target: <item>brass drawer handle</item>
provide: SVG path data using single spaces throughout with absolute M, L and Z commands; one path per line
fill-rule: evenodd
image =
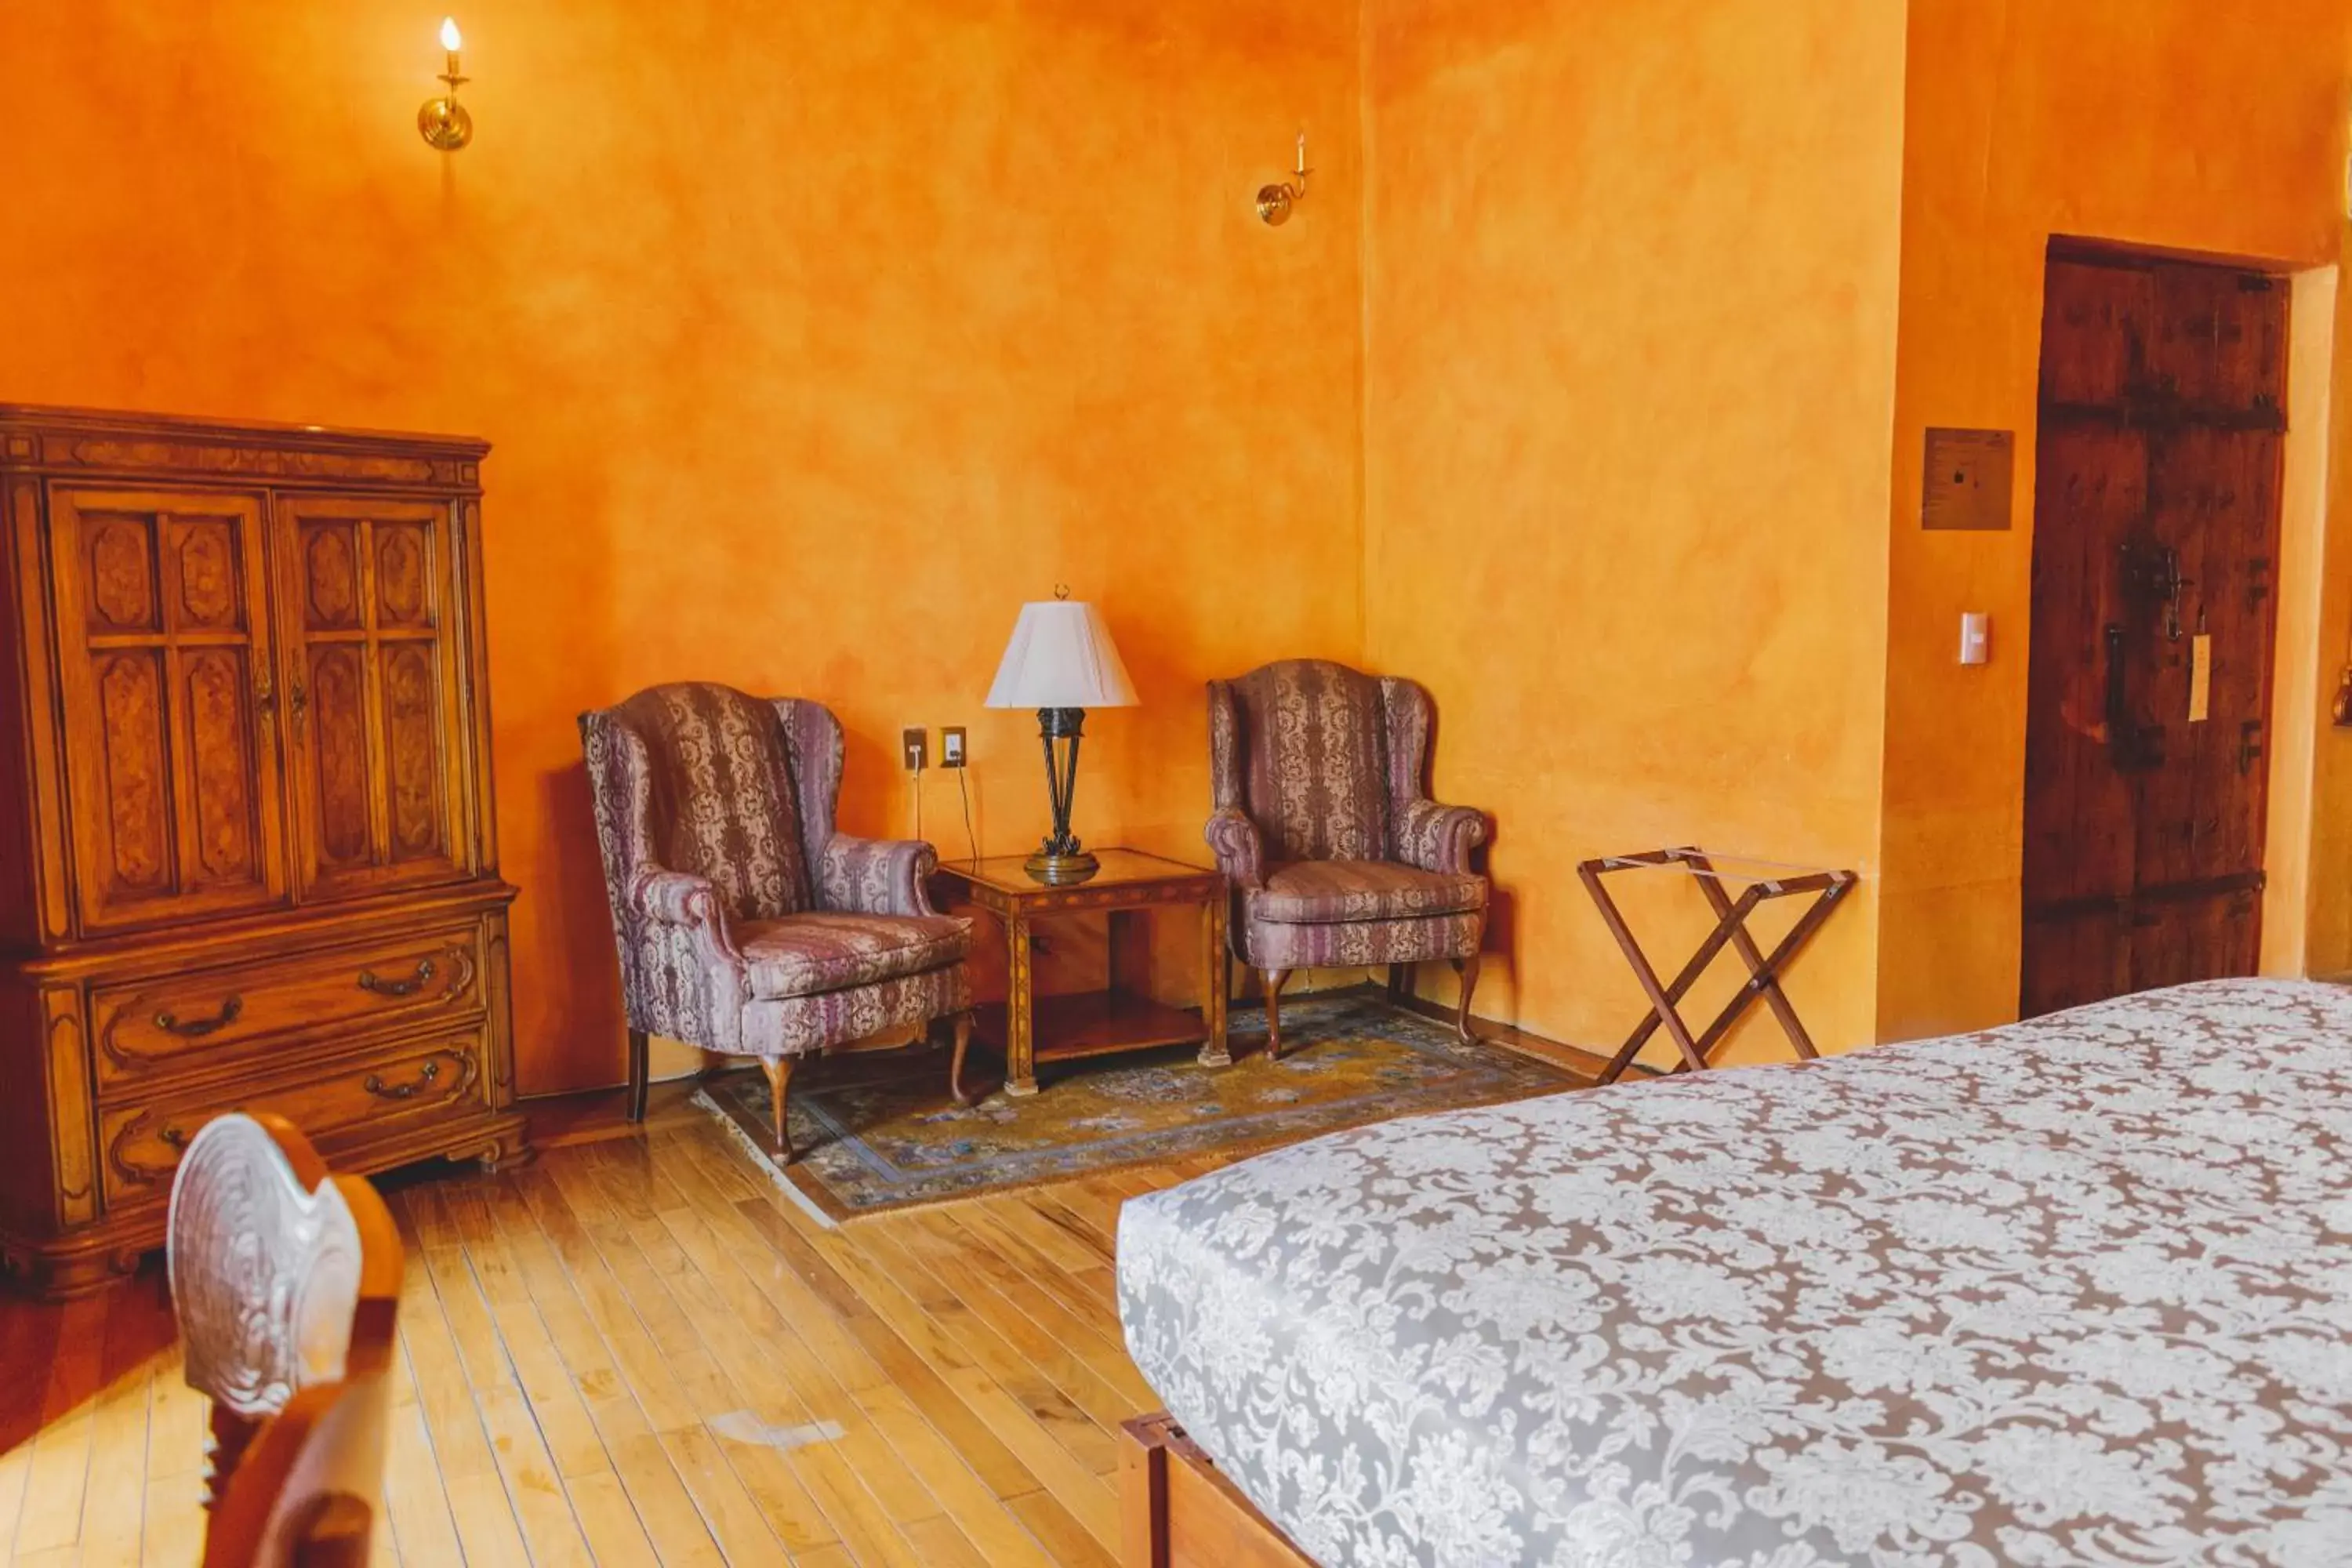
M 380 978 L 371 970 L 362 971 L 356 982 L 360 989 L 380 996 L 399 998 L 415 994 L 429 984 L 436 973 L 436 966 L 431 958 L 418 960 L 414 976 L 410 979 L 387 981 Z
M 363 1088 L 372 1095 L 386 1100 L 404 1100 L 412 1098 L 439 1077 L 440 1066 L 438 1060 L 429 1060 L 421 1068 L 417 1081 L 399 1086 L 387 1086 L 379 1075 L 370 1074 L 363 1083 Z
M 177 1126 L 165 1126 L 159 1134 L 160 1141 L 167 1146 L 176 1151 L 184 1151 L 187 1142 L 187 1134 Z
M 167 1010 L 154 1015 L 153 1023 L 158 1029 L 181 1038 L 200 1038 L 215 1033 L 235 1022 L 241 1016 L 243 1005 L 241 996 L 232 994 L 226 1001 L 217 1014 L 211 1018 L 183 1021 Z

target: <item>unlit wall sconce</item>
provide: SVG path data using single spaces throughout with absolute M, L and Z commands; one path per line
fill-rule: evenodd
M 427 100 L 418 111 L 418 130 L 428 145 L 444 152 L 457 152 L 469 143 L 474 127 L 469 111 L 457 101 L 457 88 L 468 79 L 460 73 L 461 36 L 453 17 L 444 17 L 438 37 L 446 56 L 446 70 L 439 78 L 447 88 L 446 94 Z
M 1262 221 L 1269 226 L 1279 226 L 1286 222 L 1295 203 L 1304 198 L 1309 171 L 1305 162 L 1306 136 L 1303 132 L 1297 137 L 1294 183 L 1267 184 L 1258 190 L 1255 200 L 1256 211 Z

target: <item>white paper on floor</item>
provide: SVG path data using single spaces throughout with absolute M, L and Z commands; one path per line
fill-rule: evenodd
M 736 1410 L 709 1418 L 708 1425 L 721 1438 L 785 1449 L 838 1439 L 844 1436 L 844 1427 L 831 1420 L 802 1425 L 772 1425 L 762 1421 L 749 1410 Z

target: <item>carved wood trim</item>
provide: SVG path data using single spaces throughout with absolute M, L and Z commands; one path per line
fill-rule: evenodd
M 43 992 L 47 1050 L 56 1197 L 62 1220 L 68 1225 L 89 1221 L 96 1213 L 90 1113 L 91 1089 L 79 991 L 55 989 Z
M 16 525 L 12 548 L 16 551 L 26 710 L 30 721 L 26 740 L 36 844 L 34 873 L 43 936 L 54 943 L 72 935 L 73 865 L 68 829 L 58 784 L 61 773 L 47 592 L 50 574 L 44 559 L 46 533 L 37 481 L 26 478 L 14 483 L 11 508 Z
M 93 438 L 49 445 L 50 458 L 102 469 L 162 469 L 264 477 L 320 478 L 425 485 L 440 477 L 441 466 L 428 459 L 312 451 L 290 451 L 139 439 Z
M 107 1149 L 107 1163 L 124 1185 L 155 1185 L 173 1173 L 180 1162 L 155 1167 L 135 1163 L 125 1157 L 125 1149 L 160 1114 L 153 1107 L 142 1108 L 118 1128 Z M 158 1135 L 159 1141 L 174 1149 L 184 1149 L 190 1136 L 181 1128 L 166 1121 Z

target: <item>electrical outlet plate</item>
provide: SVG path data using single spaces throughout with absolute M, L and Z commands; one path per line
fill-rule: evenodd
M 966 762 L 966 731 L 963 726 L 943 726 L 941 731 L 940 766 L 947 769 L 962 768 Z
M 926 728 L 908 727 L 902 730 L 902 764 L 909 772 L 921 771 L 928 763 L 928 735 Z

